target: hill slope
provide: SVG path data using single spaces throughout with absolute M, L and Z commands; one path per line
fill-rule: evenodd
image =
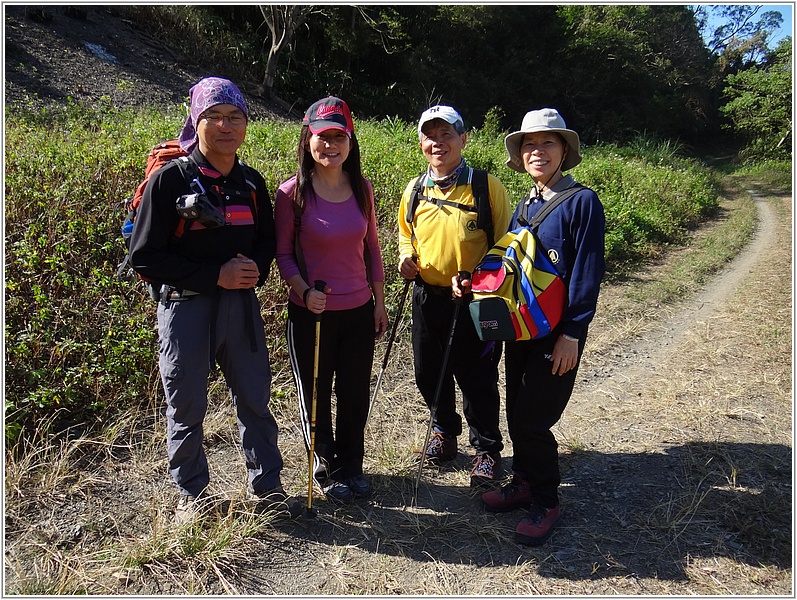
M 4 4 L 5 32 L 5 103 L 32 102 L 37 105 L 52 102 L 65 102 L 68 98 L 94 104 L 107 101 L 111 106 L 129 108 L 179 104 L 187 98 L 188 89 L 202 77 L 212 75 L 225 76 L 222 66 L 214 73 L 191 61 L 190 57 L 150 35 L 136 23 L 124 17 L 119 8 L 87 5 L 30 7 Z M 255 118 L 284 116 L 285 112 L 249 93 L 241 81 L 240 85 Z

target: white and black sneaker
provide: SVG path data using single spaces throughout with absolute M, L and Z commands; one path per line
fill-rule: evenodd
M 354 499 L 354 494 L 351 488 L 345 483 L 329 478 L 323 483 L 322 489 L 326 497 L 329 499 L 342 502 L 347 502 Z

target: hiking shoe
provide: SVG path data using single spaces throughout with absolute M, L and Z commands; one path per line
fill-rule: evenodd
M 197 498 L 194 496 L 181 494 L 174 512 L 174 522 L 179 525 L 187 524 L 197 519 L 200 513 Z
M 515 531 L 515 538 L 518 543 L 534 546 L 542 545 L 551 535 L 560 518 L 561 514 L 559 507 L 547 508 L 542 507 L 535 503 L 530 511 L 517 525 Z
M 496 490 L 489 491 L 484 493 L 481 498 L 485 508 L 489 512 L 507 512 L 519 508 L 530 508 L 533 500 L 528 481 L 515 474 L 514 474 L 511 481 Z
M 361 474 L 345 480 L 345 484 L 349 487 L 355 498 L 365 499 L 370 497 L 372 492 L 371 486 L 367 479 Z
M 500 474 L 502 461 L 500 455 L 493 455 L 486 453 L 482 453 L 475 456 L 472 462 L 473 466 L 470 475 L 470 483 L 471 487 L 477 487 L 492 484 Z
M 345 483 L 337 481 L 333 479 L 327 479 L 325 483 L 321 488 L 328 499 L 334 500 L 342 502 L 347 502 L 353 500 L 354 494 L 349 486 Z
M 425 460 L 430 463 L 434 463 L 453 460 L 457 455 L 457 445 L 456 436 L 450 436 L 436 430 L 433 430 L 431 439 L 425 450 Z M 420 456 L 420 452 L 416 454 Z
M 256 512 L 261 513 L 271 513 L 277 517 L 297 518 L 301 513 L 302 508 L 297 498 L 289 497 L 281 486 L 269 490 L 256 492 L 257 502 Z

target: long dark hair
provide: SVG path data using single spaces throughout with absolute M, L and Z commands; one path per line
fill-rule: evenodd
M 341 167 L 348 173 L 352 189 L 360 209 L 368 220 L 372 210 L 370 196 L 365 178 L 362 176 L 360 150 L 356 135 L 353 131 L 350 140 L 350 148 L 349 155 Z M 298 166 L 293 201 L 303 208 L 305 203 L 306 192 L 312 190 L 312 182 L 310 174 L 314 166 L 315 162 L 311 154 L 307 148 L 312 134 L 307 126 L 303 126 L 301 132 L 297 150 L 297 158 Z

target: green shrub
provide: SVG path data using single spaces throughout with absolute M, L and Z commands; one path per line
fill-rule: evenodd
M 788 160 L 773 160 L 751 161 L 740 168 L 736 170 L 736 174 L 749 176 L 757 180 L 766 185 L 769 185 L 791 192 L 792 188 L 793 174 L 793 163 L 791 159 Z

